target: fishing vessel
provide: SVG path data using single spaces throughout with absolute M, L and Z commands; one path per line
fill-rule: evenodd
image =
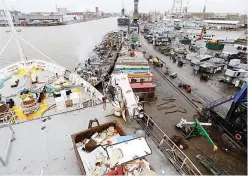
M 225 45 L 226 44 L 221 43 L 217 40 L 213 40 L 206 43 L 206 48 L 212 50 L 223 50 Z
M 154 100 L 156 97 L 154 78 L 149 65 L 148 62 L 144 56 L 144 54 L 139 51 L 135 50 L 131 50 L 130 45 L 125 45 L 127 46 L 123 46 L 123 48 L 120 52 L 120 54 L 117 60 L 114 68 L 113 73 L 125 73 L 128 75 L 128 79 L 131 87 L 134 93 L 139 96 L 140 99 L 150 100 Z
M 129 25 L 131 21 L 128 15 L 126 14 L 125 13 L 125 12 L 124 5 L 121 11 L 121 16 L 117 18 L 117 24 L 120 26 L 128 26 Z
M 121 86 L 122 95 L 119 100 L 128 107 L 121 111 L 111 104 L 102 93 L 75 72 L 68 70 L 54 61 L 20 36 L 16 32 L 8 10 L 4 10 L 8 17 L 12 36 L 16 42 L 21 60 L 0 69 L 0 92 L 1 96 L 0 111 L 0 118 L 1 122 L 0 127 L 1 150 L 0 161 L 2 165 L 0 168 L 0 173 L 5 175 L 10 174 L 42 175 L 55 174 L 73 174 L 77 175 L 81 174 L 80 170 L 82 165 L 78 166 L 78 162 L 84 163 L 84 168 L 89 167 L 88 159 L 93 159 L 95 155 L 88 153 L 86 157 L 75 155 L 73 149 L 78 150 L 83 154 L 83 147 L 80 147 L 81 143 L 85 143 L 82 138 L 72 143 L 71 135 L 88 128 L 93 129 L 92 126 L 88 126 L 88 122 L 95 118 L 101 123 L 109 122 L 113 124 L 113 120 L 117 120 L 124 129 L 127 135 L 136 137 L 142 135 L 141 131 L 145 132 L 135 119 L 142 116 L 142 112 L 136 98 L 132 92 L 128 79 L 124 74 L 117 75 L 111 77 L 112 83 L 116 83 Z M 139 148 L 144 146 L 151 151 L 140 155 L 135 154 L 135 158 L 142 161 L 142 170 L 146 169 L 145 175 L 152 173 L 150 170 L 154 170 L 160 172 L 162 168 L 166 168 L 166 173 L 171 174 L 179 174 L 169 162 L 160 162 L 149 170 L 147 166 L 154 161 L 162 161 L 163 159 L 161 152 L 154 143 L 148 143 L 142 136 L 139 140 L 132 140 L 128 142 L 133 148 Z M 195 174 L 200 173 L 184 153 L 180 149 L 169 137 L 159 139 L 169 141 L 162 145 L 168 148 L 172 148 L 179 153 L 186 162 L 181 163 L 181 170 L 187 172 L 188 164 L 192 167 Z M 21 45 L 21 41 L 37 51 L 44 56 L 44 60 L 27 59 L 22 51 Z M 110 126 L 105 133 L 108 137 L 119 132 L 123 137 L 123 130 L 117 130 Z M 128 147 L 119 146 L 124 143 L 118 142 L 112 143 L 116 145 L 107 144 L 112 148 L 116 146 L 122 147 L 123 155 L 127 150 L 132 151 Z M 133 158 L 124 161 L 124 166 L 128 163 L 128 169 L 138 163 L 131 162 Z M 116 119 L 114 115 L 119 115 L 124 113 L 123 120 L 120 118 Z M 98 170 L 98 175 L 102 175 L 108 170 Z M 147 116 L 148 124 L 152 123 L 156 128 L 158 127 Z M 87 135 L 87 138 L 95 139 L 92 133 Z M 124 120 L 129 118 L 129 122 L 133 125 L 128 125 Z M 173 160 L 173 152 L 167 155 Z M 143 160 L 146 155 L 149 155 L 149 159 Z M 93 161 L 95 167 L 100 166 Z M 162 136 L 166 136 L 161 130 Z M 146 123 L 145 119 L 140 120 Z M 102 131 L 97 131 L 103 135 Z M 110 112 L 114 109 L 114 113 Z
M 78 74 L 81 77 L 86 80 L 92 85 L 96 87 L 103 84 L 100 84 L 105 81 L 112 72 L 114 66 L 117 58 L 119 54 L 118 53 L 121 48 L 121 42 L 123 37 L 122 35 L 122 31 L 111 31 L 104 36 L 102 42 L 94 48 L 88 59 L 86 59 L 85 63 L 80 63 L 75 69 L 75 70 Z
M 210 41 L 208 40 L 206 44 L 206 48 L 212 50 L 216 50 L 220 51 L 224 49 L 225 45 L 224 43 L 220 43 L 220 41 L 218 40 L 210 40 Z M 199 37 L 198 40 L 203 40 L 204 33 L 205 35 L 206 33 L 206 25 L 204 24 Z
M 123 17 L 119 17 L 117 20 L 117 24 L 120 26 L 128 26 L 130 23 L 130 18 L 127 16 Z
M 179 40 L 180 43 L 186 45 L 192 44 L 191 43 L 191 39 L 187 38 L 186 38 Z

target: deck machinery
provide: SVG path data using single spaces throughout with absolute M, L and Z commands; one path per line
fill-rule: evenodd
M 139 20 L 138 5 L 139 0 L 134 0 L 134 5 L 133 20 L 131 24 L 130 24 L 128 28 L 128 32 L 131 37 L 132 41 L 135 42 L 138 40 L 139 29 L 138 18 Z
M 243 151 L 247 152 L 247 148 L 246 150 L 247 144 L 247 82 L 245 82 L 239 92 L 236 93 L 232 95 L 215 101 L 207 105 L 203 110 L 203 114 L 207 119 L 211 120 L 212 124 L 215 124 L 221 132 L 227 133 L 231 138 Z M 225 118 L 221 117 L 215 110 L 216 107 L 221 105 L 231 101 L 232 101 L 231 106 Z

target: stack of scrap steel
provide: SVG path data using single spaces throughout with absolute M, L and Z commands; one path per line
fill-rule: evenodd
M 134 140 L 133 136 L 129 136 L 125 134 L 125 133 L 116 121 L 100 125 L 96 119 L 93 121 L 97 122 L 98 126 L 92 128 L 92 122 L 89 126 L 89 129 L 72 135 L 72 139 L 77 159 L 81 170 L 83 175 L 98 175 L 96 176 L 105 175 L 156 175 L 149 163 L 144 159 L 144 157 L 151 154 L 151 150 L 146 141 L 144 137 L 136 138 Z
M 184 150 L 188 149 L 188 146 L 183 140 L 180 136 L 173 135 L 170 139 L 181 149 Z

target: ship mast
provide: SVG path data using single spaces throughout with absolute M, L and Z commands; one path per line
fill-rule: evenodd
M 203 10 L 204 15 L 204 19 L 205 21 L 205 17 L 206 13 L 205 15 L 206 9 L 206 0 L 205 1 L 205 2 Z
M 22 50 L 20 42 L 16 31 L 12 20 L 11 15 L 9 11 L 6 3 L 5 0 L 2 0 L 3 4 L 5 9 L 4 10 L 7 17 L 8 22 L 10 29 L 12 32 L 14 39 L 15 39 L 18 50 L 19 50 L 20 58 L 25 64 L 24 68 L 25 67 L 27 66 L 26 59 L 24 57 L 23 50 Z
M 125 9 L 123 1 L 122 3 L 122 7 L 121 16 L 124 16 L 125 18 Z

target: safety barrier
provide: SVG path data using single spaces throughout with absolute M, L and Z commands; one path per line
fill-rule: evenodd
M 146 133 L 153 141 L 158 147 L 160 150 L 169 160 L 174 166 L 179 173 L 183 175 L 202 175 L 200 171 L 197 168 L 181 149 L 162 131 L 159 127 L 149 116 L 145 114 L 145 116 L 142 120 L 138 118 L 136 119 L 139 125 L 144 129 Z
M 53 63 L 40 60 L 29 60 L 26 63 L 22 62 L 17 62 L 14 64 L 8 66 L 0 70 L 0 80 L 12 75 L 14 73 L 22 69 L 30 69 L 30 70 L 35 67 L 36 68 L 41 68 L 45 70 L 49 71 L 60 76 L 64 75 L 66 71 L 67 70 L 63 67 L 59 65 Z M 69 77 L 69 80 L 76 85 L 83 85 L 85 91 L 89 91 L 91 94 L 91 96 L 95 97 L 100 101 L 102 102 L 103 95 L 96 89 L 90 84 L 82 78 L 76 74 L 72 73 L 71 73 Z
M 14 135 L 14 130 L 13 130 L 11 125 L 9 124 L 3 124 L 0 126 L 0 130 L 2 128 L 8 127 L 10 130 L 10 137 L 8 141 L 7 146 L 4 157 L 2 158 L 0 155 L 0 161 L 5 167 L 7 164 L 7 159 L 9 154 L 10 146 L 12 140 Z M 2 142 L 1 144 L 3 145 Z

